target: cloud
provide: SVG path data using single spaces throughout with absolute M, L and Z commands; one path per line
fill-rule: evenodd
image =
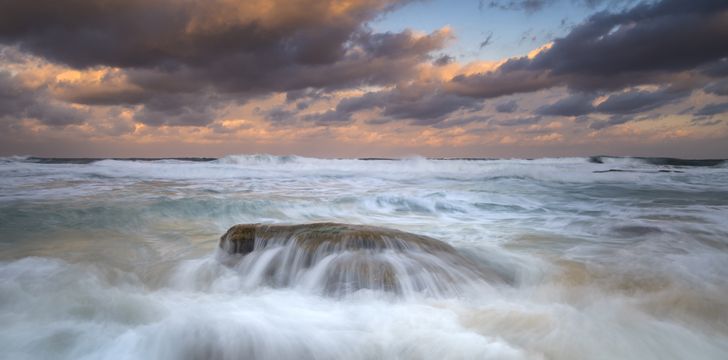
M 198 99 L 241 102 L 274 92 L 292 92 L 310 89 L 328 91 L 366 86 L 387 86 L 416 76 L 418 65 L 431 60 L 431 53 L 444 47 L 454 36 L 448 27 L 425 35 L 411 31 L 376 33 L 365 25 L 376 16 L 408 2 L 403 0 L 304 0 L 300 1 L 268 0 L 237 1 L 215 0 L 204 2 L 165 0 L 109 0 L 101 3 L 91 0 L 76 0 L 62 3 L 46 0 L 29 3 L 17 0 L 0 2 L 0 44 L 15 46 L 22 51 L 48 61 L 81 70 L 103 68 L 115 70 L 94 84 L 83 83 L 59 85 L 55 90 L 58 99 L 84 105 L 123 106 L 140 105 L 136 119 L 149 125 L 208 125 L 212 120 L 214 104 L 205 106 Z M 298 109 L 309 107 L 304 100 Z
M 495 106 L 496 111 L 500 113 L 511 113 L 515 112 L 518 108 L 518 104 L 517 104 L 516 100 L 511 100 L 506 102 L 500 103 Z
M 266 53 L 279 51 L 297 62 L 311 64 L 329 62 L 342 55 L 342 45 L 361 24 L 378 14 L 404 2 L 379 0 L 338 1 L 332 0 L 310 0 L 306 1 L 264 0 L 237 1 L 217 0 L 198 2 L 167 0 L 109 0 L 102 2 L 91 0 L 60 1 L 40 0 L 32 4 L 19 0 L 7 0 L 0 5 L 0 39 L 19 43 L 25 49 L 49 59 L 77 67 L 104 65 L 120 67 L 170 67 L 182 65 L 199 65 L 218 58 L 259 51 Z
M 479 48 L 482 49 L 486 47 L 492 43 L 492 40 L 493 34 L 491 31 L 484 40 L 480 43 Z
M 589 114 L 595 111 L 595 109 L 592 103 L 596 98 L 595 94 L 575 93 L 552 104 L 541 107 L 535 111 L 538 115 L 561 116 L 577 116 Z
M 539 116 L 533 116 L 531 117 L 515 118 L 513 119 L 503 120 L 496 123 L 497 125 L 510 127 L 517 126 L 524 126 L 533 125 L 538 123 L 543 119 Z
M 728 79 L 724 79 L 708 84 L 704 89 L 705 92 L 721 96 L 728 96 Z
M 482 12 L 486 7 L 493 9 L 506 10 L 524 11 L 527 13 L 532 13 L 543 10 L 545 8 L 558 2 L 557 0 L 479 0 L 479 8 Z M 620 5 L 633 3 L 638 0 L 565 0 L 572 3 L 579 4 L 587 7 L 592 8 L 605 4 L 612 7 Z
M 722 59 L 712 62 L 700 67 L 700 70 L 704 75 L 716 78 L 721 77 L 728 77 L 728 58 L 722 58 Z
M 7 71 L 0 71 L 0 119 L 7 121 L 9 120 L 18 121 L 25 119 L 34 119 L 45 125 L 52 126 L 63 126 L 82 123 L 87 120 L 88 112 L 70 107 L 64 104 L 56 102 L 49 98 L 45 88 L 33 88 L 28 86 Z
M 686 97 L 690 95 L 691 91 L 676 91 L 672 89 L 663 89 L 655 91 L 649 91 L 635 90 L 618 93 L 612 95 L 595 107 L 596 112 L 612 114 L 632 114 L 652 110 L 662 106 Z
M 444 66 L 452 63 L 455 61 L 454 57 L 447 55 L 443 55 L 439 57 L 432 63 L 436 66 Z
M 445 129 L 455 127 L 464 126 L 475 123 L 482 124 L 486 124 L 490 122 L 491 116 L 473 115 L 472 116 L 456 117 L 449 118 L 440 122 L 436 123 L 431 126 L 434 128 L 441 129 Z
M 697 117 L 692 119 L 691 122 L 692 125 L 704 127 L 717 125 L 722 123 L 725 119 L 714 119 L 711 117 L 700 116 L 702 117 Z
M 416 125 L 432 125 L 445 120 L 447 116 L 457 112 L 470 112 L 482 109 L 484 103 L 480 100 L 446 92 L 436 84 L 424 83 L 414 83 L 414 84 L 398 86 L 391 89 L 365 93 L 359 96 L 349 97 L 341 100 L 334 110 L 309 116 L 304 119 L 321 123 L 333 121 L 348 121 L 354 113 L 366 110 L 378 110 L 379 114 L 375 121 L 379 123 L 400 120 L 407 120 Z
M 592 122 L 590 128 L 599 130 L 611 126 L 625 123 L 636 119 L 632 115 L 653 110 L 665 105 L 676 102 L 689 96 L 692 92 L 688 90 L 677 90 L 670 88 L 662 88 L 654 91 L 650 91 L 633 89 L 604 95 L 598 104 L 593 104 L 599 98 L 598 94 L 590 93 L 573 93 L 566 97 L 551 104 L 540 107 L 536 111 L 537 115 L 556 116 L 583 117 L 590 114 L 597 113 L 612 115 L 608 120 Z
M 135 113 L 134 119 L 141 123 L 152 126 L 197 126 L 206 125 L 212 123 L 217 117 L 216 111 L 221 102 L 215 99 L 215 95 L 210 94 L 206 95 L 202 94 L 176 94 L 165 96 L 156 96 L 146 101 L 143 107 Z
M 418 91 L 412 92 L 406 90 L 388 94 L 378 106 L 382 108 L 382 115 L 395 119 L 411 119 L 415 124 L 424 125 L 436 123 L 442 120 L 448 115 L 456 111 L 463 110 L 479 110 L 483 106 L 482 102 L 466 97 L 459 96 L 455 94 L 442 93 L 437 90 L 430 92 L 429 91 L 421 92 Z
M 329 110 L 327 111 L 303 115 L 303 120 L 306 121 L 313 122 L 319 125 L 328 125 L 341 124 L 346 123 L 350 121 L 353 113 L 337 111 L 338 110 Z
M 426 144 L 484 144 L 558 141 L 587 143 L 594 131 L 645 119 L 660 119 L 662 112 L 675 109 L 683 111 L 657 125 L 664 133 L 692 114 L 693 136 L 725 136 L 704 126 L 716 123 L 725 111 L 728 71 L 728 4 L 723 1 L 557 0 L 603 8 L 576 26 L 563 22 L 565 35 L 518 58 L 460 63 L 448 51 L 455 36 L 449 26 L 427 33 L 414 30 L 382 32 L 369 25 L 380 16 L 410 0 L 221 0 L 199 1 L 159 0 L 110 0 L 28 1 L 10 0 L 0 2 L 0 127 L 25 127 L 26 134 L 51 133 L 71 138 L 118 135 L 141 144 L 168 141 L 226 144 L 225 151 L 238 148 L 244 133 L 251 150 L 262 136 L 271 144 L 300 142 L 307 136 L 321 140 L 332 134 L 355 143 L 365 133 L 367 144 L 379 141 Z M 482 1 L 484 9 L 509 9 L 532 13 L 558 1 Z M 621 126 L 599 134 L 607 136 L 646 134 L 646 126 Z M 483 33 L 482 47 L 492 44 L 493 34 Z M 527 40 L 534 38 L 536 28 L 527 31 Z
M 682 72 L 696 70 L 705 65 L 703 73 L 711 76 L 720 74 L 728 52 L 728 32 L 725 25 L 728 20 L 728 2 L 717 0 L 698 0 L 694 1 L 664 0 L 656 3 L 650 2 L 641 3 L 631 9 L 615 13 L 603 11 L 595 14 L 573 29 L 564 37 L 554 40 L 553 44 L 531 57 L 514 58 L 507 61 L 495 70 L 483 73 L 455 76 L 450 85 L 451 91 L 463 95 L 487 98 L 563 86 L 582 91 L 613 90 L 641 84 L 667 84 L 675 80 L 674 76 Z
M 522 61 L 521 59 L 512 59 L 503 64 L 496 70 L 488 72 L 469 75 L 461 74 L 454 77 L 446 86 L 449 91 L 465 96 L 484 98 L 493 98 L 508 95 L 531 92 L 559 85 L 559 81 L 548 74 L 543 72 L 521 69 L 518 63 Z
M 712 116 L 728 112 L 728 102 L 724 103 L 709 104 L 698 110 L 694 115 L 701 116 Z
M 601 12 L 592 16 L 584 23 L 573 29 L 566 37 L 554 41 L 554 45 L 533 59 L 532 67 L 538 69 L 547 69 L 556 74 L 572 74 L 598 76 L 620 75 L 628 72 L 662 70 L 673 71 L 690 69 L 707 62 L 719 59 L 728 54 L 728 34 L 725 30 L 725 13 L 728 8 L 728 4 L 719 0 L 697 0 L 693 1 L 665 0 L 657 3 L 643 3 L 627 11 L 620 13 Z
M 594 121 L 590 124 L 589 128 L 595 130 L 600 130 L 609 127 L 623 124 L 634 120 L 636 118 L 632 115 L 612 115 L 608 120 L 598 121 Z
M 481 10 L 487 7 L 492 9 L 507 10 L 520 10 L 528 12 L 535 12 L 543 9 L 547 5 L 556 1 L 554 0 L 485 0 L 480 0 L 479 7 Z

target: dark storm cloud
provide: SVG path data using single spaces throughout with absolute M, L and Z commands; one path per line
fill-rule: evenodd
M 624 115 L 640 113 L 656 109 L 660 107 L 683 99 L 692 93 L 688 90 L 676 90 L 669 88 L 663 88 L 655 91 L 635 90 L 624 91 L 610 94 L 606 99 L 597 105 L 592 105 L 598 95 L 587 93 L 574 93 L 556 102 L 537 109 L 536 113 L 540 115 L 557 116 L 581 116 L 593 113 L 599 113 L 615 115 Z M 629 121 L 629 117 L 616 117 L 602 124 L 615 125 Z
M 719 77 L 728 77 L 728 58 L 723 58 L 705 65 L 700 68 L 701 72 L 706 75 L 712 77 L 718 78 Z
M 121 100 L 133 95 L 142 98 L 153 96 L 157 93 L 179 93 L 194 92 L 201 88 L 211 88 L 219 92 L 236 94 L 240 97 L 255 96 L 272 92 L 290 92 L 309 88 L 331 90 L 366 85 L 386 85 L 413 76 L 417 65 L 429 58 L 429 52 L 441 48 L 450 37 L 448 31 L 441 31 L 425 36 L 418 36 L 409 31 L 395 34 L 356 33 L 344 46 L 345 54 L 330 63 L 303 63 L 277 49 L 260 50 L 253 53 L 242 52 L 212 59 L 200 66 L 190 64 L 169 68 L 133 68 L 126 71 L 130 84 L 142 91 L 144 95 L 126 94 L 127 88 L 118 93 Z M 93 99 L 86 95 L 73 97 L 80 100 Z M 107 94 L 111 95 L 115 92 L 111 90 Z M 113 96 L 102 96 L 107 99 Z
M 286 102 L 290 103 L 303 100 L 315 99 L 316 100 L 330 97 L 323 90 L 319 89 L 309 88 L 304 89 L 288 91 L 286 94 Z
M 387 90 L 366 93 L 360 96 L 341 99 L 334 110 L 321 113 L 305 116 L 304 120 L 313 121 L 320 123 L 342 122 L 349 121 L 354 113 L 365 110 L 380 110 L 380 117 L 376 120 L 377 124 L 397 120 L 409 120 L 412 124 L 421 125 L 430 125 L 442 122 L 450 115 L 456 112 L 470 112 L 482 109 L 483 105 L 481 100 L 471 98 L 445 92 L 439 88 L 430 86 L 426 84 L 397 87 Z
M 340 112 L 336 110 L 329 110 L 327 111 L 305 115 L 302 117 L 304 121 L 313 122 L 320 125 L 330 125 L 340 123 L 345 123 L 351 120 L 352 113 Z
M 558 2 L 558 0 L 479 0 L 479 8 L 481 11 L 486 8 L 506 10 L 524 11 L 528 13 L 539 11 Z M 585 6 L 589 8 L 595 8 L 600 6 L 613 7 L 625 6 L 639 2 L 641 0 L 562 0 L 560 1 Z
M 396 119 L 411 119 L 415 123 L 421 125 L 426 125 L 436 123 L 442 120 L 448 115 L 459 110 L 478 110 L 482 108 L 482 102 L 453 94 L 434 92 L 425 94 L 417 94 L 411 97 L 407 94 L 390 96 L 384 102 L 380 104 L 383 110 L 383 115 Z
M 53 61 L 79 68 L 100 65 L 147 70 L 137 72 L 131 81 L 146 89 L 164 86 L 168 88 L 213 85 L 226 91 L 264 92 L 313 87 L 339 86 L 373 82 L 389 82 L 400 74 L 408 74 L 407 67 L 427 56 L 429 51 L 440 48 L 445 39 L 437 36 L 417 38 L 410 32 L 377 34 L 368 31 L 361 26 L 378 13 L 404 1 L 355 1 L 348 12 L 337 14 L 336 1 L 251 1 L 238 3 L 221 1 L 209 3 L 182 2 L 169 0 L 142 1 L 111 0 L 101 3 L 92 0 L 27 2 L 10 0 L 0 4 L 0 41 L 19 45 L 23 49 Z
M 154 93 L 141 88 L 135 87 L 116 88 L 112 86 L 91 87 L 85 86 L 76 86 L 72 87 L 65 84 L 61 84 L 53 90 L 58 98 L 67 102 L 89 105 L 99 105 L 103 106 L 112 105 L 131 105 L 143 103 L 148 98 L 154 96 Z
M 134 117 L 136 121 L 152 126 L 159 126 L 163 125 L 176 126 L 193 126 L 206 125 L 212 123 L 215 119 L 217 114 L 216 110 L 220 107 L 222 103 L 215 95 L 209 94 L 175 94 L 166 96 L 156 96 L 146 101 L 144 107 L 135 113 Z
M 588 114 L 594 112 L 595 108 L 592 104 L 596 97 L 594 94 L 576 93 L 549 105 L 547 105 L 537 109 L 536 113 L 541 115 L 558 116 L 578 116 Z
M 365 24 L 376 16 L 409 0 L 363 0 L 344 2 L 333 0 L 303 0 L 297 1 L 271 0 L 202 2 L 166 0 L 110 0 L 28 1 L 10 0 L 0 2 L 0 43 L 13 46 L 49 61 L 81 69 L 97 66 L 121 67 L 125 85 L 103 83 L 96 87 L 74 87 L 58 88 L 59 98 L 74 103 L 93 105 L 142 105 L 138 120 L 150 125 L 204 125 L 210 123 L 213 111 L 195 101 L 191 104 L 186 101 L 203 92 L 211 91 L 242 102 L 246 99 L 275 92 L 293 93 L 300 90 L 325 91 L 369 85 L 390 85 L 414 75 L 418 64 L 431 60 L 431 52 L 441 49 L 452 36 L 447 29 L 422 36 L 408 30 L 398 33 L 374 33 Z M 309 106 L 305 99 L 297 105 L 300 110 Z M 182 105 L 182 110 L 176 109 L 165 104 Z
M 500 103 L 495 106 L 496 111 L 502 113 L 511 113 L 515 112 L 518 108 L 518 104 L 517 104 L 516 100 L 511 100 L 506 102 Z
M 343 100 L 336 109 L 350 112 L 372 108 L 380 109 L 382 116 L 394 120 L 406 119 L 417 125 L 429 125 L 441 122 L 449 115 L 458 111 L 463 111 L 467 112 L 480 110 L 483 106 L 482 101 L 445 92 L 438 88 L 420 87 L 412 87 L 396 88 L 392 90 L 375 93 L 370 93 L 358 98 Z
M 694 115 L 701 116 L 712 116 L 725 113 L 728 113 L 728 102 L 722 103 L 710 104 L 705 106 L 697 111 Z
M 652 92 L 637 90 L 614 94 L 610 96 L 604 101 L 594 108 L 598 112 L 613 114 L 632 114 L 652 110 L 662 106 L 686 97 L 690 95 L 691 91 L 676 91 L 669 89 L 665 89 Z
M 516 126 L 524 126 L 533 125 L 538 123 L 543 119 L 539 116 L 533 116 L 531 117 L 517 118 L 499 121 L 495 124 L 502 126 L 509 126 L 507 127 Z
M 24 1 L 8 0 L 0 2 L 0 49 L 14 49 L 0 53 L 2 63 L 21 62 L 30 55 L 78 69 L 119 68 L 92 85 L 71 81 L 6 97 L 1 110 L 6 118 L 35 118 L 49 124 L 83 123 L 85 113 L 58 101 L 95 106 L 117 106 L 135 110 L 134 120 L 153 126 L 210 125 L 230 106 L 276 92 L 286 93 L 286 105 L 260 114 L 275 123 L 306 121 L 321 124 L 347 123 L 360 111 L 375 110 L 381 115 L 377 123 L 404 120 L 414 124 L 444 127 L 467 123 L 483 105 L 483 99 L 567 86 L 575 95 L 537 110 L 532 118 L 514 119 L 511 123 L 525 125 L 543 116 L 581 116 L 593 113 L 627 115 L 652 110 L 688 95 L 689 89 L 698 88 L 715 95 L 725 95 L 728 70 L 728 2 L 716 0 L 642 2 L 628 10 L 596 13 L 534 57 L 511 58 L 493 71 L 478 74 L 460 75 L 447 82 L 418 83 L 420 65 L 446 66 L 454 59 L 441 51 L 453 35 L 446 29 L 423 36 L 408 30 L 397 33 L 376 33 L 366 23 L 409 0 L 251 0 L 247 1 L 111 0 Z M 315 101 L 331 99 L 336 90 L 362 88 L 382 86 L 382 90 L 342 100 L 331 110 L 303 115 Z M 481 1 L 481 7 L 536 11 L 550 4 L 551 0 Z M 640 84 L 654 84 L 683 90 L 648 92 L 628 89 Z M 496 104 L 496 112 L 511 113 L 517 110 L 516 102 Z M 593 107 L 589 94 L 611 94 L 603 103 Z M 573 0 L 592 6 L 603 5 L 601 0 Z M 621 6 L 631 1 L 608 1 Z M 490 43 L 492 34 L 485 39 L 483 47 Z M 689 71 L 693 77 L 679 76 Z M 614 123 L 627 119 L 614 117 Z
M 547 5 L 556 1 L 554 0 L 480 0 L 479 5 L 479 9 L 484 10 L 485 8 L 505 10 L 521 10 L 529 12 L 533 12 L 541 10 Z
M 84 123 L 89 115 L 84 111 L 78 110 L 62 104 L 57 104 L 48 98 L 46 90 L 42 88 L 38 89 L 29 88 L 25 86 L 7 71 L 0 71 L 0 119 L 7 121 L 8 120 L 35 119 L 46 125 L 53 126 L 61 126 Z
M 19 43 L 23 48 L 49 59 L 76 67 L 103 65 L 122 67 L 172 67 L 182 65 L 199 65 L 215 59 L 243 52 L 280 51 L 304 64 L 330 63 L 342 54 L 342 45 L 363 22 L 389 7 L 396 5 L 397 1 L 355 1 L 346 13 L 336 16 L 338 1 L 315 0 L 293 1 L 258 0 L 239 2 L 216 0 L 201 2 L 166 0 L 72 0 L 64 1 L 42 0 L 30 2 L 19 0 L 7 0 L 0 3 L 0 37 L 5 42 Z
M 488 124 L 491 118 L 492 117 L 486 116 L 465 116 L 463 117 L 457 117 L 449 118 L 440 122 L 436 123 L 432 125 L 433 128 L 442 129 L 450 128 L 454 127 L 463 126 L 476 123 L 483 125 Z
M 555 74 L 574 74 L 600 76 L 615 75 L 633 71 L 674 70 L 685 70 L 728 55 L 728 36 L 725 19 L 728 3 L 721 0 L 667 0 L 654 4 L 641 4 L 625 12 L 614 14 L 605 12 L 596 14 L 570 32 L 565 38 L 556 40 L 552 48 L 542 53 L 533 60 L 532 68 L 550 70 Z
M 455 61 L 454 57 L 447 55 L 443 55 L 439 57 L 433 62 L 434 65 L 439 66 L 445 66 Z
M 449 88 L 459 94 L 486 98 L 559 86 L 565 86 L 583 91 L 616 90 L 624 87 L 648 83 L 668 83 L 672 81 L 670 75 L 693 70 L 713 64 L 702 72 L 710 76 L 718 75 L 728 53 L 728 2 L 721 0 L 665 0 L 656 3 L 646 2 L 625 11 L 615 13 L 601 12 L 593 15 L 562 38 L 554 40 L 552 47 L 541 52 L 532 59 L 526 57 L 511 59 L 493 72 L 454 77 Z
M 589 127 L 594 130 L 600 130 L 609 127 L 619 125 L 635 120 L 635 117 L 632 115 L 613 115 L 607 120 L 599 121 L 595 121 L 591 123 Z
M 5 116 L 14 115 L 22 112 L 29 107 L 33 105 L 34 101 L 33 97 L 30 92 L 23 88 L 9 72 L 5 71 L 0 71 L 0 116 Z
M 724 122 L 724 120 L 722 119 L 714 119 L 711 117 L 699 117 L 691 120 L 691 124 L 698 126 L 711 126 L 720 124 Z
M 279 123 L 290 122 L 296 119 L 296 112 L 288 110 L 283 107 L 275 107 L 265 113 L 265 118 L 273 122 Z
M 717 95 L 724 96 L 728 96 L 728 79 L 724 79 L 708 84 L 704 89 L 705 92 Z
M 305 89 L 288 91 L 286 94 L 286 103 L 295 103 L 296 108 L 299 110 L 304 110 L 308 108 L 311 104 L 317 101 L 331 98 L 331 95 L 322 89 L 307 88 Z
M 559 85 L 559 81 L 546 73 L 537 71 L 533 71 L 526 69 L 509 68 L 510 64 L 521 61 L 517 59 L 508 61 L 497 70 L 490 72 L 471 75 L 457 75 L 446 85 L 449 91 L 460 95 L 483 98 L 493 98 L 506 95 L 531 92 Z

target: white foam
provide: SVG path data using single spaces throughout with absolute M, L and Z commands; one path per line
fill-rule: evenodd
M 456 358 L 599 359 L 728 358 L 727 278 L 728 260 L 728 169 L 724 167 L 663 167 L 632 159 L 604 159 L 604 164 L 591 163 L 585 158 L 474 161 L 413 158 L 395 160 L 321 159 L 259 155 L 228 157 L 212 162 L 104 160 L 87 164 L 42 164 L 23 158 L 0 160 L 0 260 L 0 348 L 4 357 L 15 359 L 117 359 L 276 358 L 427 359 Z M 326 221 L 384 226 L 434 237 L 452 245 L 473 260 L 506 275 L 508 282 L 438 296 L 414 290 L 409 296 L 389 296 L 380 291 L 359 291 L 340 297 L 321 296 L 313 271 L 283 286 L 269 287 L 255 272 L 264 268 L 224 266 L 214 256 L 219 236 L 234 223 L 304 223 Z

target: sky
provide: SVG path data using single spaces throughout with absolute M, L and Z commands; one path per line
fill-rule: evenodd
M 23 155 L 58 157 L 211 157 L 247 153 L 292 154 L 321 157 L 536 157 L 601 155 L 700 158 L 728 158 L 728 0 L 419 0 L 35 0 L 5 0 L 0 3 L 0 156 Z

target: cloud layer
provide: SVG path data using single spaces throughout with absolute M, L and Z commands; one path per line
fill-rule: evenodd
M 0 125 L 8 137 L 83 139 L 121 136 L 129 144 L 176 139 L 208 144 L 233 143 L 242 136 L 261 143 L 275 139 L 292 142 L 333 137 L 341 144 L 354 143 L 409 144 L 407 137 L 417 136 L 421 145 L 465 147 L 486 144 L 546 146 L 567 143 L 587 149 L 582 139 L 598 137 L 651 137 L 657 142 L 678 137 L 726 137 L 728 90 L 728 3 L 721 0 L 581 1 L 579 6 L 595 7 L 610 3 L 557 38 L 526 55 L 495 61 L 458 62 L 448 46 L 457 42 L 457 34 L 446 24 L 429 34 L 410 29 L 399 32 L 377 32 L 370 22 L 408 5 L 408 0 L 217 0 L 207 1 L 151 0 L 105 0 L 33 1 L 7 0 L 0 3 Z M 532 16 L 558 1 L 480 1 L 480 11 L 524 11 Z M 480 47 L 488 50 L 492 31 Z

